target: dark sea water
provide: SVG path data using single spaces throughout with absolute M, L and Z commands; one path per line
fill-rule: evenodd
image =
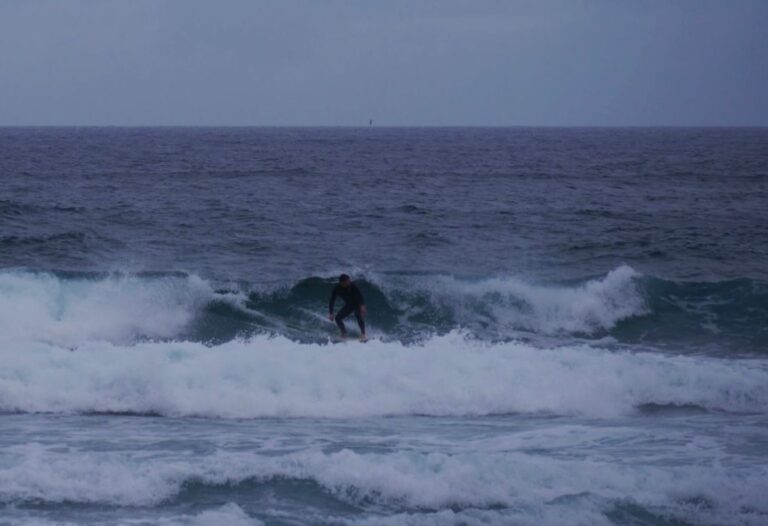
M 768 515 L 768 129 L 346 128 L 0 128 L 0 525 L 119 524 L 655 525 L 766 525 Z M 370 343 L 334 344 L 335 326 L 326 319 L 329 293 L 340 272 L 350 273 L 367 299 Z

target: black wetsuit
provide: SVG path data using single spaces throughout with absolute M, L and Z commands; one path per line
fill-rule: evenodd
M 364 299 L 359 289 L 353 282 L 346 288 L 339 285 L 335 286 L 332 292 L 329 304 L 329 313 L 333 315 L 334 304 L 337 296 L 342 298 L 345 302 L 344 306 L 340 309 L 335 318 L 336 323 L 343 334 L 346 334 L 346 329 L 343 320 L 354 312 L 357 321 L 360 328 L 361 334 L 365 334 L 365 324 L 361 309 L 364 305 Z

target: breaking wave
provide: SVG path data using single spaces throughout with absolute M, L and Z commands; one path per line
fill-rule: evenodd
M 704 352 L 713 347 L 746 354 L 763 353 L 768 349 L 768 283 L 747 280 L 704 283 L 677 282 L 643 276 L 627 266 L 621 266 L 600 278 L 572 284 L 537 285 L 512 277 L 477 278 L 401 273 L 371 275 L 358 281 L 369 305 L 371 331 L 381 338 L 409 343 L 459 330 L 490 341 L 565 337 L 597 340 L 607 337 L 619 343 L 645 343 Z M 72 274 L 16 271 L 0 271 L 0 340 L 41 341 L 72 347 L 92 340 L 121 344 L 150 340 L 183 340 L 216 344 L 261 334 L 281 335 L 303 342 L 322 342 L 335 331 L 325 316 L 332 279 L 314 277 L 270 288 L 244 284 L 218 284 L 188 274 Z
M 0 352 L 0 410 L 8 412 L 122 413 L 241 418 L 296 416 L 305 417 L 358 417 L 388 415 L 481 415 L 519 413 L 548 413 L 615 417 L 647 406 L 691 406 L 712 410 L 763 413 L 768 405 L 768 361 L 755 359 L 735 360 L 694 356 L 671 356 L 661 353 L 617 352 L 586 345 L 565 346 L 545 349 L 521 342 L 485 342 L 454 332 L 413 345 L 382 341 L 336 345 L 295 342 L 284 337 L 255 336 L 247 340 L 235 340 L 214 346 L 191 342 L 140 342 L 128 347 L 102 342 L 89 342 L 73 350 L 44 343 L 27 343 L 17 347 L 4 345 Z
M 195 459 L 156 459 L 138 454 L 85 452 L 56 453 L 34 443 L 5 452 L 17 458 L 16 464 L 0 472 L 0 502 L 17 504 L 26 502 L 71 503 L 87 505 L 156 506 L 162 503 L 192 501 L 201 489 L 221 488 L 221 496 L 235 495 L 239 487 L 252 493 L 266 487 L 279 492 L 299 491 L 348 505 L 376 506 L 383 510 L 398 511 L 399 515 L 390 518 L 391 523 L 425 523 L 425 512 L 434 514 L 435 524 L 502 524 L 509 521 L 526 524 L 561 524 L 579 516 L 578 523 L 608 524 L 605 513 L 620 519 L 622 508 L 636 507 L 647 516 L 652 514 L 683 522 L 761 524 L 768 515 L 763 493 L 768 485 L 768 470 L 757 466 L 726 470 L 710 463 L 697 466 L 628 466 L 589 459 L 555 459 L 521 453 L 497 452 L 444 454 L 412 451 L 361 454 L 347 449 L 334 452 L 308 451 L 269 456 L 243 452 L 218 452 Z M 211 517 L 249 519 L 237 505 L 233 504 L 207 512 Z
M 309 278 L 292 285 L 257 291 L 253 286 L 223 286 L 188 274 L 97 275 L 0 271 L 0 410 L 8 412 L 95 412 L 249 418 L 272 416 L 335 417 L 387 415 L 473 415 L 539 413 L 611 416 L 647 408 L 692 407 L 710 410 L 763 413 L 768 405 L 768 366 L 762 345 L 766 323 L 766 284 L 746 281 L 688 285 L 643 276 L 623 265 L 599 279 L 568 285 L 533 285 L 514 278 L 464 279 L 446 276 L 395 274 L 360 280 L 369 306 L 371 331 L 377 338 L 367 344 L 330 345 L 334 327 L 324 316 L 331 279 Z M 749 357 L 732 361 L 732 354 L 660 352 L 658 346 L 678 342 L 684 336 L 698 349 L 724 338 Z M 622 345 L 650 341 L 659 345 Z

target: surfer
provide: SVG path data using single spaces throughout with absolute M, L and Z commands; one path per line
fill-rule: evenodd
M 364 317 L 366 313 L 366 309 L 363 296 L 359 289 L 351 280 L 347 274 L 341 274 L 339 277 L 339 283 L 334 288 L 331 295 L 329 305 L 329 320 L 335 321 L 341 332 L 341 337 L 346 338 L 347 334 L 345 325 L 343 320 L 354 312 L 361 334 L 360 339 L 365 342 L 366 338 Z M 337 296 L 342 298 L 345 304 L 334 317 L 334 306 Z

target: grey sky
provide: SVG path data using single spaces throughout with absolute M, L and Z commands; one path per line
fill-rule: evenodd
M 54 124 L 135 125 L 363 125 L 372 117 L 378 125 L 768 125 L 768 0 L 697 1 L 457 1 L 181 0 L 0 0 L 0 125 Z

